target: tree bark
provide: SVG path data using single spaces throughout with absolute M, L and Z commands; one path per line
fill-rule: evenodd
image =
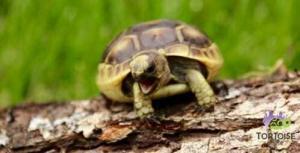
M 300 72 L 286 72 L 278 69 L 275 74 L 268 76 L 255 77 L 239 80 L 231 80 L 217 81 L 212 84 L 218 99 L 213 110 L 203 111 L 197 107 L 194 96 L 189 94 L 181 95 L 154 102 L 155 113 L 154 117 L 142 119 L 137 118 L 132 108 L 132 104 L 113 103 L 101 97 L 95 99 L 62 103 L 32 104 L 26 104 L 12 108 L 0 110 L 0 152 L 72 152 L 76 153 L 87 152 L 148 152 L 165 153 L 174 152 L 179 153 L 222 152 L 300 152 Z M 295 133 L 295 139 L 276 140 L 272 138 L 265 139 L 259 138 L 259 133 L 271 133 L 270 129 L 264 126 L 263 119 L 268 111 L 273 111 L 275 115 L 280 112 L 289 117 L 292 122 L 289 127 L 279 132 L 284 133 Z

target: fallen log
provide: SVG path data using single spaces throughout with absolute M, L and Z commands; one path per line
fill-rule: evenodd
M 196 105 L 195 99 L 192 95 L 187 94 L 161 100 L 154 102 L 155 114 L 153 118 L 139 119 L 134 113 L 131 104 L 125 104 L 113 103 L 101 97 L 88 100 L 41 104 L 25 104 L 12 108 L 0 110 L 0 152 L 70 152 L 74 153 L 89 152 L 148 152 L 165 153 L 174 152 L 178 153 L 225 152 L 300 152 L 300 72 L 289 72 L 278 70 L 273 75 L 256 77 L 239 80 L 226 80 L 213 82 L 212 85 L 218 97 L 218 101 L 213 110 L 202 112 Z M 289 126 L 282 130 L 275 132 L 265 126 L 263 120 L 270 110 L 274 114 L 283 113 L 291 122 Z

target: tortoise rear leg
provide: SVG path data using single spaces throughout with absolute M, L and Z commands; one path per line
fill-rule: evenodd
M 216 99 L 214 93 L 212 89 L 205 78 L 200 71 L 199 71 L 192 69 L 188 69 L 190 70 L 186 70 L 186 80 L 191 90 L 195 95 L 197 99 L 197 103 L 202 107 L 207 108 L 211 107 L 216 101 Z
M 140 89 L 138 83 L 134 83 L 133 87 L 134 99 L 134 107 L 136 112 L 139 117 L 144 117 L 148 116 L 152 114 L 154 110 L 152 106 L 152 102 L 150 98 L 150 97 L 145 96 Z

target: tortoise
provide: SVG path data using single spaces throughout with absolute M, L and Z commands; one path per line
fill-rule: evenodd
M 101 62 L 98 66 L 97 84 L 102 94 L 110 100 L 118 102 L 133 102 L 135 110 L 138 116 L 143 117 L 148 116 L 153 114 L 152 100 L 189 92 L 193 92 L 200 107 L 205 109 L 213 106 L 216 100 L 214 93 L 208 82 L 211 81 L 218 72 L 223 63 L 223 59 L 218 49 L 217 45 L 210 40 L 207 35 L 193 27 L 179 21 L 167 20 L 155 20 L 136 25 L 129 28 L 114 39 L 105 50 Z

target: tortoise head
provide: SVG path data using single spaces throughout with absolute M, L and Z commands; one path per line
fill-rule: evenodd
M 141 90 L 145 95 L 152 93 L 158 89 L 166 84 L 167 84 L 170 79 L 170 69 L 168 65 L 168 62 L 165 56 L 157 52 L 150 51 L 148 52 L 144 52 L 133 57 L 130 63 L 131 73 L 134 80 L 138 83 Z

